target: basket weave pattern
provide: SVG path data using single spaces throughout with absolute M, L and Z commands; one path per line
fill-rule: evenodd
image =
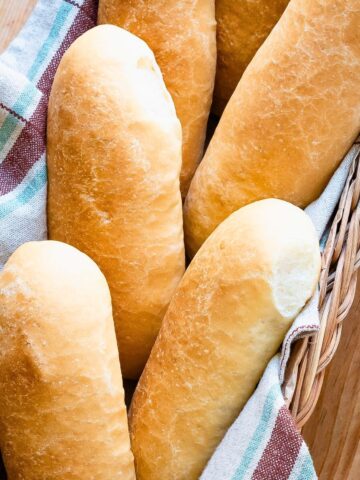
M 288 400 L 288 405 L 297 425 L 300 431 L 314 410 L 321 391 L 326 367 L 332 359 L 339 344 L 342 330 L 342 325 L 352 305 L 355 295 L 357 280 L 357 270 L 360 265 L 360 170 L 360 136 L 352 148 L 355 149 L 355 156 L 334 218 L 330 230 L 322 258 L 322 265 L 319 285 L 320 289 L 319 309 L 320 313 L 320 328 L 318 332 L 310 334 L 298 340 L 294 346 L 286 375 L 286 381 L 295 383 L 292 396 Z

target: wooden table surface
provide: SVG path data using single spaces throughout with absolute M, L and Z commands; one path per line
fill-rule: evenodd
M 18 32 L 30 14 L 37 0 L 0 0 L 0 52 L 4 50 L 10 41 Z
M 328 366 L 321 395 L 315 411 L 304 429 L 304 437 L 310 448 L 320 480 L 360 480 L 360 474 L 360 277 L 355 298 L 351 312 L 345 320 L 340 344 L 332 363 Z
M 320 480 L 360 480 L 360 287 L 359 285 L 353 308 L 345 323 L 342 340 L 335 359 L 328 368 L 322 393 L 316 411 L 304 430 L 304 436 L 309 445 Z M 0 0 L 0 53 L 20 29 L 35 4 L 37 0 Z

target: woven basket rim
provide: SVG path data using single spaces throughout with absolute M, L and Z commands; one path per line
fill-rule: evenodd
M 318 332 L 306 334 L 293 345 L 284 381 L 283 390 L 287 392 L 287 404 L 300 431 L 314 411 L 321 392 L 326 368 L 334 357 L 341 338 L 342 325 L 354 301 L 357 281 L 357 271 L 360 265 L 360 139 L 359 135 L 349 152 L 354 156 L 342 194 L 332 221 L 329 233 L 322 256 L 322 263 L 319 284 L 320 293 L 319 298 L 320 327 Z

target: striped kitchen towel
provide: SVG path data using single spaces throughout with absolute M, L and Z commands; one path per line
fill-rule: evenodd
M 25 241 L 46 239 L 46 166 L 45 155 L 46 133 L 46 113 L 49 93 L 56 69 L 64 52 L 78 36 L 96 24 L 97 8 L 97 0 L 39 0 L 26 24 L 4 53 L 0 54 L 0 269 L 15 249 Z
M 221 480 L 225 479 L 238 480 L 248 479 L 257 480 L 281 480 L 285 479 L 308 480 L 316 478 L 312 461 L 307 448 L 301 436 L 296 429 L 290 413 L 285 405 L 281 390 L 279 379 L 280 357 L 276 356 L 270 363 L 254 395 L 244 408 L 240 416 L 230 429 L 208 465 L 201 478 L 206 479 Z
M 285 404 L 284 393 L 281 388 L 284 378 L 285 369 L 289 356 L 292 343 L 306 333 L 315 331 L 319 328 L 318 299 L 318 291 L 295 320 L 284 341 L 281 354 L 276 356 L 269 364 L 256 390 L 237 419 L 228 431 L 201 476 L 201 480 L 313 480 L 317 478 L 311 457 L 303 439 L 297 430 L 291 415 Z M 349 152 L 327 186 L 320 198 L 306 209 L 316 228 L 322 247 L 326 236 L 326 229 L 338 202 L 346 181 L 350 166 L 358 153 L 360 147 L 355 145 Z

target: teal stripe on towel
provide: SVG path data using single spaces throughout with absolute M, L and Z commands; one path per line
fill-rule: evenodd
M 1 154 L 1 151 L 16 128 L 20 121 L 11 114 L 7 114 L 7 115 L 0 129 L 0 164 L 3 154 Z
M 310 454 L 308 454 L 305 459 L 301 468 L 301 470 L 298 477 L 297 476 L 297 480 L 314 480 L 316 477 L 313 475 L 315 474 L 313 464 L 311 459 Z
M 41 94 L 35 85 L 29 83 L 20 94 L 12 108 L 18 115 L 25 117 L 28 109 L 33 103 L 37 103 L 41 95 Z
M 279 389 L 279 385 L 273 385 L 268 394 L 265 401 L 260 419 L 256 429 L 251 439 L 247 448 L 244 453 L 240 464 L 234 474 L 231 480 L 243 480 L 250 477 L 244 477 L 253 460 L 255 455 L 261 444 L 269 428 L 269 421 L 273 418 L 276 398 L 280 394 Z
M 3 204 L 0 203 L 0 220 L 16 210 L 24 205 L 28 202 L 46 185 L 47 177 L 46 165 L 44 164 L 29 183 L 25 187 L 19 195 Z
M 51 49 L 55 43 L 58 39 L 60 31 L 64 26 L 66 20 L 69 14 L 75 7 L 69 3 L 64 2 L 59 9 L 54 20 L 52 27 L 46 40 L 39 51 L 27 75 L 30 80 L 33 80 L 36 76 L 46 60 Z
M 37 88 L 33 84 L 28 84 L 21 93 L 13 106 L 6 105 L 9 107 L 17 114 L 22 117 L 26 117 L 27 109 L 33 104 L 38 103 L 41 94 Z M 0 152 L 4 147 L 19 124 L 19 120 L 11 113 L 8 114 L 0 128 Z

